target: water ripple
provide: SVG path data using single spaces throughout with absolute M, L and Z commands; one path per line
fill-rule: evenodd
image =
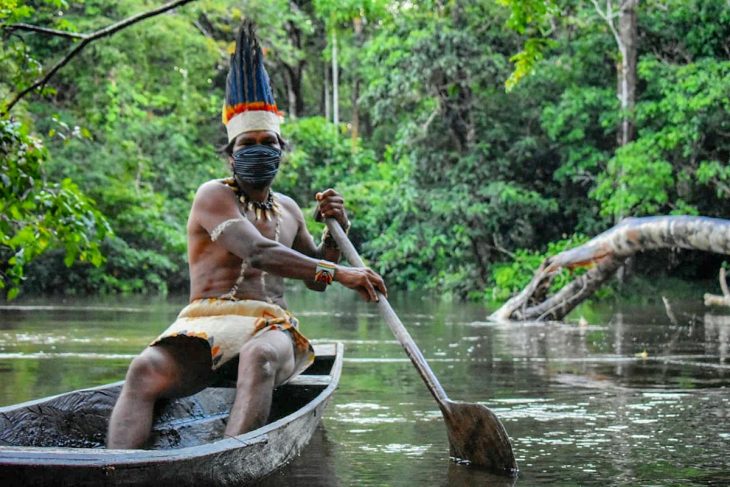
M 59 353 L 51 352 L 42 352 L 28 353 L 0 353 L 0 360 L 5 359 L 46 359 L 69 358 L 76 358 L 96 360 L 105 359 L 132 359 L 138 355 L 134 354 L 110 353 L 85 353 L 63 352 Z

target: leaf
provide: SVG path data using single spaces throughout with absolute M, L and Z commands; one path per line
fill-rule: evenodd
M 7 300 L 10 301 L 14 300 L 18 295 L 20 291 L 21 290 L 17 287 L 13 287 L 8 290 L 6 297 Z

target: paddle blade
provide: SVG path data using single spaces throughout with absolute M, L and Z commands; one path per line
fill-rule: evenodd
M 443 412 L 447 428 L 451 458 L 458 463 L 466 463 L 487 469 L 491 471 L 502 475 L 515 476 L 518 471 L 516 460 L 506 430 L 495 414 L 485 406 L 471 403 L 448 401 L 448 411 Z

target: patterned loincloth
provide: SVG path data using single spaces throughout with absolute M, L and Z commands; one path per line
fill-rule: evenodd
M 207 341 L 211 352 L 211 366 L 214 370 L 238 355 L 240 349 L 247 341 L 270 330 L 280 330 L 288 332 L 292 338 L 295 360 L 294 372 L 281 383 L 286 382 L 306 369 L 314 361 L 314 351 L 309 341 L 298 330 L 298 320 L 285 310 L 277 305 L 255 300 L 231 300 L 208 298 L 193 301 L 180 312 L 175 322 L 149 345 L 153 346 L 163 341 L 183 336 L 199 338 Z

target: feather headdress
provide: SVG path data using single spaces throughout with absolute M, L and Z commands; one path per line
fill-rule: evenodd
M 238 36 L 235 51 L 231 57 L 229 72 L 227 77 L 225 101 L 222 114 L 222 120 L 227 130 L 229 142 L 234 140 L 237 136 L 244 132 L 254 130 L 270 130 L 280 134 L 280 125 L 282 116 L 277 107 L 270 84 L 270 79 L 265 68 L 262 50 L 255 35 L 254 24 L 247 20 L 242 23 Z

